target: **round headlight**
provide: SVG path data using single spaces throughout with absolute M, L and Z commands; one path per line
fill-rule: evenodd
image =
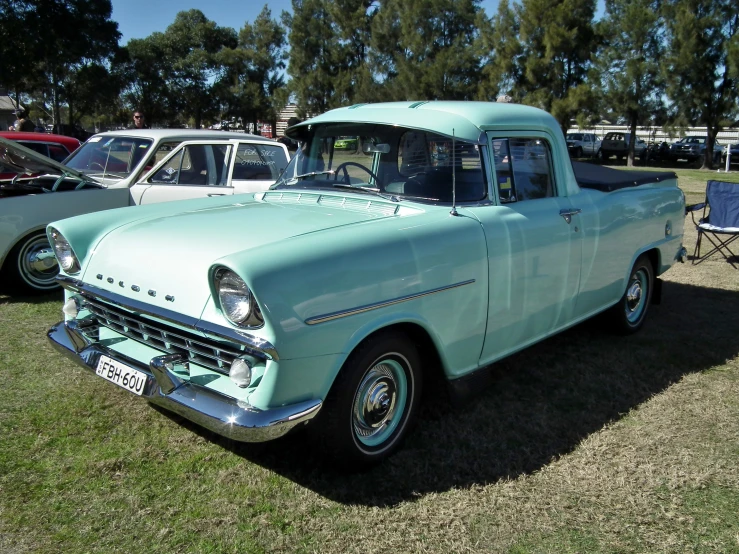
M 58 230 L 51 228 L 49 235 L 50 235 L 53 249 L 60 266 L 66 273 L 75 274 L 80 271 L 80 265 L 76 256 L 70 244 Z
M 216 287 L 218 294 L 221 307 L 225 316 L 232 322 L 237 325 L 243 324 L 249 317 L 251 312 L 252 298 L 252 294 L 245 282 L 237 275 L 228 269 L 222 268 L 217 271 L 215 275 Z

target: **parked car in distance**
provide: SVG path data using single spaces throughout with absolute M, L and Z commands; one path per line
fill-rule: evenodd
M 651 161 L 664 161 L 669 159 L 670 144 L 665 141 L 657 142 L 649 143 L 647 151 L 647 159 Z
M 566 140 L 568 151 L 573 158 L 581 158 L 585 156 L 592 157 L 596 156 L 601 146 L 601 138 L 592 133 L 566 133 Z
M 13 291 L 43 292 L 59 288 L 55 278 L 58 270 L 45 233 L 45 227 L 51 220 L 112 208 L 200 197 L 228 196 L 240 193 L 267 190 L 287 165 L 289 155 L 286 146 L 269 139 L 246 134 L 184 130 L 150 130 L 146 129 L 103 133 L 92 137 L 68 159 L 64 165 L 8 142 L 0 142 L 0 164 L 16 169 L 10 178 L 0 182 L 0 270 Z
M 357 137 L 341 136 L 336 139 L 334 146 L 334 150 L 344 150 L 349 151 L 356 152 L 358 148 L 358 144 Z
M 704 158 L 708 142 L 708 136 L 690 136 L 682 138 L 671 145 L 669 157 L 672 161 L 685 160 L 689 162 L 693 162 Z M 713 163 L 719 162 L 722 156 L 722 146 L 715 140 L 713 152 Z
M 289 128 L 288 134 L 303 144 L 279 180 L 265 193 L 145 206 L 76 217 L 52 223 L 47 230 L 61 267 L 59 280 L 65 288 L 64 319 L 48 332 L 54 346 L 97 376 L 227 437 L 246 442 L 270 440 L 306 423 L 317 435 L 319 447 L 341 463 L 361 465 L 379 462 L 398 448 L 417 416 L 425 383 L 439 378 L 459 399 L 478 387 L 490 364 L 602 312 L 621 334 L 637 332 L 660 292 L 657 277 L 686 255 L 682 243 L 685 202 L 674 172 L 625 172 L 570 160 L 558 121 L 543 111 L 523 105 L 476 102 L 397 102 L 336 109 Z M 335 149 L 338 138 L 356 135 L 366 157 Z
M 631 139 L 631 134 L 622 132 L 608 132 L 605 136 L 601 143 L 600 150 L 596 156 L 603 161 L 615 156 L 620 160 L 628 156 L 629 148 L 629 143 Z M 647 145 L 643 140 L 637 137 L 634 147 L 634 156 L 643 159 L 646 157 Z

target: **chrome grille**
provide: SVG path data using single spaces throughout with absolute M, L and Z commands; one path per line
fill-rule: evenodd
M 99 324 L 131 339 L 168 353 L 180 353 L 188 356 L 189 362 L 227 375 L 233 360 L 243 352 L 236 346 L 223 344 L 190 332 L 167 326 L 167 323 L 146 319 L 141 316 L 103 302 L 99 300 L 86 297 L 85 308 L 91 312 Z

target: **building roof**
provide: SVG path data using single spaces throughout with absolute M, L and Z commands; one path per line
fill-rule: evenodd
M 16 104 L 14 100 L 9 96 L 0 96 L 0 111 L 4 111 L 13 112 L 16 110 Z

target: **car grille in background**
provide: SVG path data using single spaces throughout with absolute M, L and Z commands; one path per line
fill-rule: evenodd
M 131 339 L 168 353 L 179 353 L 188 355 L 189 362 L 228 375 L 232 361 L 242 353 L 237 346 L 220 343 L 190 332 L 167 326 L 166 323 L 146 319 L 138 315 L 110 305 L 98 299 L 92 299 L 86 297 L 86 307 L 94 316 L 100 325 L 112 330 Z

